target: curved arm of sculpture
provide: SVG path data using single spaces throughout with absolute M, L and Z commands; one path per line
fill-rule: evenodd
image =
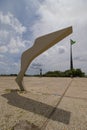
M 32 61 L 34 59 L 39 55 L 50 48 L 51 47 L 60 41 L 67 36 L 72 33 L 72 27 L 68 27 L 68 28 L 63 29 L 49 34 L 42 36 L 36 39 L 33 46 L 24 52 L 21 57 L 21 68 L 19 73 L 16 79 L 16 81 L 19 86 L 21 90 L 24 90 L 24 87 L 22 81 L 23 83 L 23 78 L 26 71 L 28 67 Z

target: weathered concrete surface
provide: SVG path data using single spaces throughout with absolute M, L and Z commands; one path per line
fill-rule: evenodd
M 36 126 L 41 129 L 48 130 L 87 130 L 87 78 L 73 78 L 75 79 L 67 78 L 40 78 L 26 77 L 24 78 L 25 82 L 25 87 L 27 91 L 28 92 L 23 93 L 19 93 L 21 92 L 15 90 L 19 88 L 15 82 L 15 77 L 0 77 L 0 130 L 10 130 L 17 124 L 22 120 L 25 120 Z

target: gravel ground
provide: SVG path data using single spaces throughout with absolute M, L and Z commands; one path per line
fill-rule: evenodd
M 19 89 L 15 81 L 15 77 L 0 77 L 0 130 L 20 130 L 21 127 L 24 130 L 35 130 L 83 130 L 87 130 L 87 78 L 47 78 L 29 77 L 25 77 L 24 80 L 25 87 L 27 91 L 22 93 L 17 89 Z M 26 123 L 27 125 L 28 126 L 23 125 L 23 121 L 25 125 Z M 28 124 L 30 125 L 31 123 L 31 128 Z

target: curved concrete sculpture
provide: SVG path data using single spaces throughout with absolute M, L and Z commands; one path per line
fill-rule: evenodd
M 16 79 L 16 81 L 19 86 L 22 92 L 23 90 L 24 92 L 23 79 L 24 75 L 28 67 L 32 61 L 34 59 L 42 53 L 47 50 L 54 45 L 70 34 L 72 33 L 72 27 L 70 27 L 54 32 L 51 33 L 40 37 L 36 39 L 33 46 L 24 52 L 23 53 L 21 57 L 21 68 L 19 73 Z

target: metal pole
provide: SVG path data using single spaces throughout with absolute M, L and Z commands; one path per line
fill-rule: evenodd
M 72 50 L 72 46 L 70 42 L 70 70 L 73 70 L 73 63 Z

